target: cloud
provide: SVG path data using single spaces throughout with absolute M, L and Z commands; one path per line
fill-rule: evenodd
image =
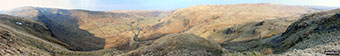
M 44 7 L 58 8 L 69 9 L 90 9 L 94 7 L 96 2 L 95 0 L 0 0 L 0 10 L 7 10 L 19 7 L 28 6 Z

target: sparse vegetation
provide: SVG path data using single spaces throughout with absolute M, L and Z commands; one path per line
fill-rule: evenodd
M 10 14 L 21 17 L 17 17 L 6 15 L 0 15 L 0 56 L 71 56 L 191 56 L 189 55 L 198 56 L 269 56 L 304 55 L 313 55 L 315 56 L 324 55 L 323 52 L 328 51 L 339 51 L 339 43 L 340 37 L 339 33 L 340 25 L 340 9 L 305 14 L 300 17 L 301 14 L 314 11 L 314 9 L 306 7 L 286 5 L 272 4 L 261 4 L 246 4 L 224 5 L 200 5 L 176 10 L 172 12 L 164 11 L 98 11 L 76 10 L 71 10 L 51 8 L 28 7 L 16 9 L 19 11 L 13 10 Z

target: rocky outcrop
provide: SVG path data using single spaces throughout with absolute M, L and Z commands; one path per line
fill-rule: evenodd
M 305 16 L 301 19 L 289 26 L 286 32 L 283 33 L 281 37 L 277 37 L 270 41 L 270 45 L 271 43 L 272 47 L 277 48 L 277 52 L 282 52 L 286 51 L 291 52 L 294 50 L 319 50 L 317 51 L 310 51 L 310 53 L 316 53 L 323 54 L 323 52 L 330 51 L 339 51 L 339 49 L 331 49 L 334 47 L 338 47 L 337 45 L 340 40 L 339 34 L 338 34 L 340 31 L 340 9 L 336 9 L 334 10 L 326 11 L 313 13 Z M 323 47 L 333 47 L 330 49 L 323 49 L 320 47 L 315 47 L 317 46 L 321 46 L 324 45 L 328 45 Z

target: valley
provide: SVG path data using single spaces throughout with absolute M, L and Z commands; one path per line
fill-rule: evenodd
M 0 15 L 0 45 L 0 55 L 9 56 L 89 56 L 236 56 L 262 56 L 271 55 L 276 56 L 299 55 L 297 56 L 312 55 L 317 56 L 324 55 L 323 53 L 327 51 L 339 51 L 340 37 L 338 33 L 340 28 L 340 10 L 320 7 L 299 6 L 264 3 L 256 3 L 252 4 L 242 4 L 220 5 L 200 5 L 177 9 L 172 11 L 170 10 L 128 10 L 104 11 L 94 11 L 78 9 L 66 9 L 39 7 L 20 7 L 5 12 L 6 15 Z M 140 32 L 140 33 L 136 36 L 136 32 Z M 137 37 L 135 41 L 133 38 Z

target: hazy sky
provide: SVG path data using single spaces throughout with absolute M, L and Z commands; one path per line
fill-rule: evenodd
M 45 7 L 57 8 L 70 9 L 78 9 L 95 10 L 99 11 L 108 10 L 171 10 L 180 8 L 184 8 L 189 6 L 200 5 L 211 4 L 209 5 L 222 4 L 229 4 L 248 3 L 272 3 L 279 4 L 298 5 L 308 5 L 327 6 L 340 7 L 340 0 L 0 0 L 0 10 L 8 10 L 13 8 L 26 6 Z

